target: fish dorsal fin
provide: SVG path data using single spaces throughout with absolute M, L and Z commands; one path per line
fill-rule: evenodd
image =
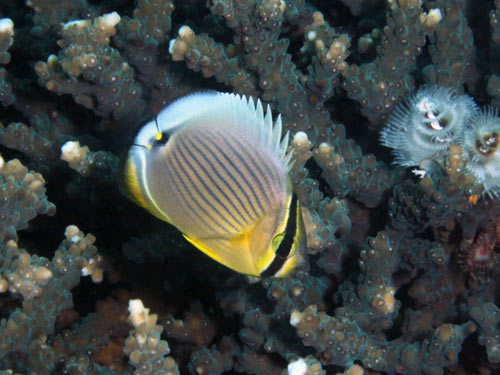
M 243 134 L 251 134 L 254 142 L 278 157 L 289 172 L 293 164 L 291 160 L 292 152 L 287 153 L 289 138 L 288 131 L 282 138 L 282 124 L 281 115 L 277 116 L 276 121 L 273 122 L 271 109 L 268 104 L 265 112 L 260 99 L 255 103 L 253 99 L 238 94 L 214 92 L 199 92 L 180 98 L 164 109 L 157 115 L 157 122 L 161 132 L 172 133 L 190 126 L 200 126 L 200 118 L 211 123 L 211 127 L 224 126 L 226 121 L 231 120 Z
M 273 124 L 271 106 L 267 105 L 265 113 L 260 99 L 259 98 L 255 104 L 252 98 L 247 99 L 246 97 L 234 94 L 221 94 L 230 96 L 240 101 L 244 111 L 246 105 L 246 110 L 253 120 L 253 125 L 261 144 L 266 146 L 275 154 L 279 156 L 288 171 L 290 170 L 293 165 L 291 162 L 291 157 L 293 152 L 287 153 L 289 141 L 289 134 L 288 130 L 282 138 L 282 123 L 281 114 L 278 115 L 275 122 Z

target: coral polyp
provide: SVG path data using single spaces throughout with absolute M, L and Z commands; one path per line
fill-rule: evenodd
M 424 160 L 434 160 L 442 162 L 450 144 L 455 141 L 462 131 L 468 118 L 477 110 L 473 99 L 466 95 L 459 95 L 454 89 L 438 86 L 424 87 L 405 100 L 399 103 L 388 120 L 387 125 L 381 132 L 381 141 L 384 146 L 392 148 L 395 158 L 394 162 L 402 166 L 417 166 Z
M 474 114 L 469 120 L 459 143 L 466 154 L 467 161 L 467 168 L 475 177 L 477 182 L 483 184 L 485 193 L 491 196 L 498 196 L 500 193 L 500 117 L 498 117 L 497 111 L 491 108 L 489 108 Z

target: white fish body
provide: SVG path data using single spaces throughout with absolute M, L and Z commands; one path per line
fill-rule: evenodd
M 175 102 L 160 112 L 156 120 L 148 123 L 139 132 L 125 162 L 121 186 L 128 196 L 156 216 L 176 226 L 189 241 L 210 257 L 236 271 L 256 277 L 265 273 L 280 276 L 287 274 L 302 258 L 300 248 L 305 246 L 300 206 L 292 193 L 292 186 L 289 176 L 291 153 L 287 154 L 288 134 L 281 140 L 281 117 L 273 124 L 270 108 L 265 113 L 259 100 L 255 106 L 253 101 L 237 95 L 208 92 L 190 95 Z M 290 247 L 278 252 L 284 258 L 275 260 L 279 245 Z

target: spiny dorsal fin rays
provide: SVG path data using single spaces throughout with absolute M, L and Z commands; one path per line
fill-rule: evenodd
M 257 126 L 255 130 L 259 133 L 257 136 L 261 142 L 270 146 L 276 151 L 285 164 L 287 171 L 290 171 L 293 165 L 291 161 L 293 154 L 293 149 L 288 154 L 287 152 L 289 141 L 289 134 L 288 130 L 282 139 L 282 123 L 281 114 L 278 115 L 276 120 L 273 124 L 271 106 L 267 104 L 265 116 L 263 109 L 262 102 L 258 98 L 255 105 L 253 98 L 247 98 L 243 96 L 232 94 L 244 103 L 246 103 L 251 115 L 255 116 L 256 122 L 263 125 L 259 127 Z
M 294 165 L 296 160 L 291 160 L 294 154 L 294 150 L 292 147 L 292 150 L 288 153 L 284 159 L 285 162 L 287 166 L 287 170 L 288 172 L 292 169 Z
M 293 156 L 295 151 L 293 147 L 291 148 L 290 152 L 287 153 L 287 152 L 289 141 L 290 132 L 288 131 L 287 131 L 281 142 L 280 146 L 279 146 L 282 151 L 282 158 L 284 161 L 287 167 L 287 171 L 290 172 L 295 162 L 295 160 L 291 161 Z
M 272 113 L 270 105 L 268 104 L 266 109 L 266 113 L 265 116 L 264 121 L 267 127 L 272 127 L 273 125 L 272 117 Z
M 273 138 L 275 142 L 274 149 L 280 150 L 282 159 L 285 163 L 288 173 L 292 168 L 295 161 L 291 162 L 292 157 L 294 153 L 294 149 L 292 147 L 291 152 L 287 153 L 289 142 L 290 133 L 288 130 L 281 139 L 282 131 L 282 123 L 281 114 L 279 114 L 274 124 L 273 133 Z M 269 118 L 272 126 L 272 117 L 270 107 L 268 104 L 268 113 L 265 115 L 269 114 Z
M 262 119 L 264 118 L 264 114 L 262 104 L 260 100 L 257 100 L 256 109 L 256 115 L 258 119 Z
M 272 122 L 272 114 L 271 117 L 271 123 L 266 122 L 262 105 L 261 101 L 258 98 L 256 104 L 251 96 L 247 99 L 244 95 L 240 98 L 244 103 L 246 103 L 251 115 L 253 115 L 255 119 L 257 124 L 261 124 L 261 126 L 255 126 L 253 130 L 257 131 L 257 136 L 260 144 L 267 144 L 272 147 L 272 133 L 273 129 Z
M 271 147 L 272 146 L 275 150 L 276 148 L 276 139 L 274 138 L 276 134 L 275 132 L 276 126 L 276 122 L 274 125 L 268 126 L 266 130 L 267 130 L 268 141 Z M 277 134 L 278 138 L 278 142 L 281 137 L 281 131 Z
M 231 93 L 223 93 L 207 92 L 196 95 L 196 94 L 189 95 L 176 101 L 159 113 L 157 119 L 160 130 L 168 132 L 177 131 L 196 123 L 200 117 L 206 116 L 209 113 L 214 113 L 213 100 L 213 96 L 219 95 L 225 97 L 222 108 L 218 109 L 227 116 L 235 116 L 246 119 L 245 124 L 253 124 L 245 129 L 258 144 L 262 145 L 281 159 L 287 171 L 291 169 L 290 159 L 291 160 L 292 153 L 287 153 L 289 137 L 286 133 L 282 139 L 282 124 L 281 115 L 278 115 L 276 120 L 273 124 L 271 107 L 267 105 L 265 113 L 262 103 L 259 99 L 255 102 L 253 98 L 237 94 Z
M 279 148 L 280 148 L 282 152 L 282 156 L 285 157 L 285 155 L 286 155 L 289 142 L 289 132 L 288 130 L 285 134 L 285 135 L 281 141 L 280 145 L 279 143 Z M 292 151 L 293 153 L 293 148 Z
M 273 132 L 272 136 L 275 144 L 273 145 L 277 149 L 281 149 L 282 126 L 281 115 L 278 115 L 278 116 L 273 128 L 272 127 Z

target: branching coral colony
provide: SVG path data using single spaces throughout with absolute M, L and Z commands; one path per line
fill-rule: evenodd
M 0 374 L 259 374 L 496 374 L 500 368 L 500 309 L 498 303 L 500 227 L 500 116 L 500 1 L 426 0 L 307 1 L 303 0 L 147 0 L 107 2 L 80 0 L 2 0 L 0 7 L 0 221 Z M 306 230 L 308 264 L 286 279 L 264 278 L 255 284 L 198 254 L 169 228 L 131 205 L 119 192 L 115 179 L 120 154 L 140 126 L 168 103 L 186 93 L 208 89 L 239 93 L 269 104 L 275 116 L 281 113 L 285 130 L 290 130 L 295 161 L 291 177 L 302 207 Z M 394 159 L 382 145 L 393 149 Z

